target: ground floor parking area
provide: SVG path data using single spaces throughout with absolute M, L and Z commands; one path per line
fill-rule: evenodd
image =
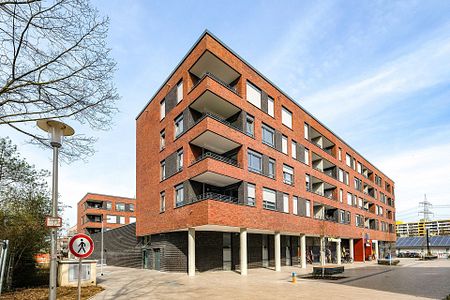
M 402 259 L 400 266 L 379 266 L 373 262 L 346 264 L 345 278 L 337 281 L 322 281 L 306 279 L 298 279 L 296 284 L 291 283 L 291 273 L 296 272 L 299 276 L 312 272 L 311 264 L 305 269 L 290 266 L 282 267 L 281 272 L 276 272 L 270 268 L 249 269 L 247 277 L 232 271 L 202 272 L 193 277 L 189 277 L 186 273 L 168 273 L 145 269 L 135 269 L 116 267 L 105 267 L 104 276 L 97 280 L 106 290 L 94 297 L 95 300 L 117 299 L 260 299 L 407 299 L 442 299 L 450 293 L 450 260 L 441 260 L 426 262 L 419 261 L 412 259 Z

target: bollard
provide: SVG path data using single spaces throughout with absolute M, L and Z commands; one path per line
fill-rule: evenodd
M 297 277 L 296 279 L 296 273 L 294 272 L 292 272 L 292 283 L 294 283 L 295 284 L 297 280 L 296 281 Z

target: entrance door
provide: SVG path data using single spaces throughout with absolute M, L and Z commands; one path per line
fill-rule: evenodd
M 268 242 L 268 235 L 262 235 L 262 266 L 265 267 L 269 267 L 269 259 Z
M 155 248 L 154 250 L 153 248 L 154 260 L 154 264 L 153 268 L 154 270 L 158 270 L 159 272 L 160 268 L 160 264 L 161 256 L 160 250 L 159 248 Z
M 231 270 L 232 266 L 231 237 L 231 233 L 223 233 L 223 270 Z
M 285 252 L 286 262 L 286 266 L 291 266 L 291 244 L 290 237 L 286 237 L 286 243 Z
M 143 250 L 143 267 L 144 269 L 148 269 L 149 268 L 148 259 L 148 252 L 147 250 Z

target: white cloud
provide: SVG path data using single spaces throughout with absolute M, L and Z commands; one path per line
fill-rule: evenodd
M 381 159 L 377 165 L 383 170 L 387 171 L 390 176 L 395 181 L 396 203 L 396 208 L 399 213 L 398 219 L 403 220 L 415 220 L 419 217 L 413 208 L 418 208 L 419 201 L 423 201 L 423 195 L 426 194 L 429 201 L 435 205 L 443 205 L 450 204 L 450 193 L 449 189 L 450 179 L 450 166 L 447 161 L 450 150 L 450 141 L 445 144 L 433 145 L 426 147 L 423 145 L 414 149 L 389 155 Z M 436 217 L 443 216 L 450 216 L 450 208 L 448 209 L 434 210 Z M 401 213 L 407 211 L 408 213 Z

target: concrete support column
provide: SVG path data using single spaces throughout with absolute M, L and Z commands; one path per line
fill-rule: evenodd
M 353 239 L 349 239 L 349 251 L 350 257 L 354 262 L 354 241 Z
M 275 266 L 275 271 L 280 272 L 281 270 L 281 237 L 280 232 L 275 232 L 274 238 L 274 242 Z
M 375 242 L 375 259 L 378 260 L 379 258 L 379 244 L 378 240 L 376 241 Z
M 188 275 L 191 276 L 195 276 L 195 228 L 189 228 L 188 231 Z
M 245 228 L 241 228 L 240 231 L 240 274 L 244 276 L 248 275 L 247 274 L 247 229 Z
M 301 235 L 300 238 L 300 246 L 301 264 L 301 268 L 306 268 L 306 237 L 305 235 Z
M 321 236 L 323 237 L 320 237 L 320 261 L 322 266 L 325 265 L 326 260 L 325 259 L 325 237 Z
M 339 238 L 339 240 L 336 244 L 337 263 L 339 266 L 342 262 L 342 258 L 341 256 L 342 250 L 341 245 L 341 241 Z

